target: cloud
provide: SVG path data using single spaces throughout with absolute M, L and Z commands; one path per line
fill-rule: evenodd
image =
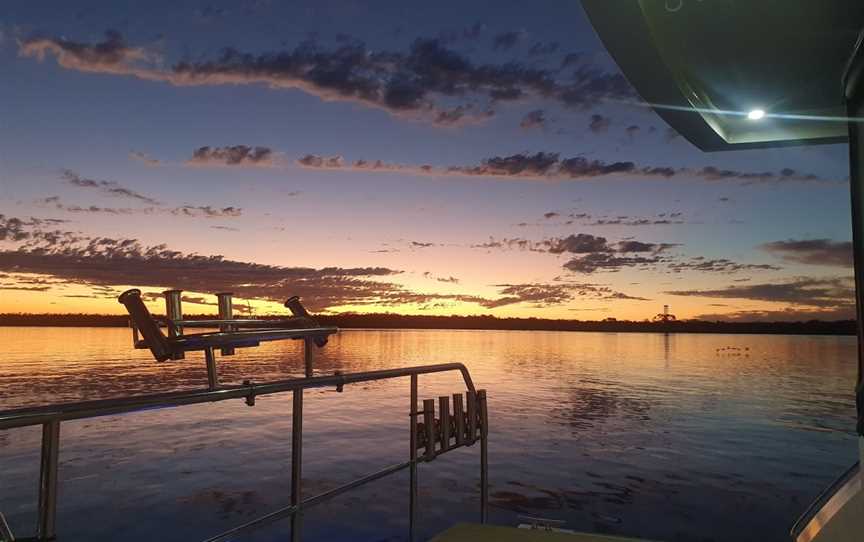
M 303 167 L 322 169 L 336 169 L 344 167 L 344 159 L 340 156 L 326 157 L 312 154 L 308 154 L 297 160 L 297 164 Z
M 452 276 L 442 277 L 438 277 L 434 275 L 431 272 L 427 271 L 422 273 L 423 277 L 428 279 L 443 283 L 458 284 L 461 282 L 458 278 Z
M 138 151 L 130 151 L 129 156 L 132 159 L 143 163 L 148 166 L 154 167 L 162 164 L 163 163 L 159 160 L 151 157 L 145 153 Z
M 621 225 L 626 226 L 644 226 L 667 225 L 673 225 L 686 224 L 685 220 L 675 217 L 663 218 L 649 217 L 618 217 L 614 218 L 600 218 L 588 225 L 597 226 Z
M 575 273 L 590 274 L 598 271 L 615 272 L 625 268 L 651 268 L 664 261 L 662 258 L 655 256 L 623 256 L 605 252 L 595 252 L 571 259 L 563 265 L 564 268 Z
M 220 256 L 186 254 L 168 249 L 165 245 L 145 246 L 133 239 L 91 238 L 68 232 L 28 231 L 27 241 L 16 249 L 0 251 L 0 270 L 52 276 L 70 283 L 94 286 L 115 286 L 132 284 L 140 287 L 169 288 L 178 287 L 192 292 L 213 293 L 220 291 L 233 291 L 240 298 L 280 301 L 294 294 L 303 296 L 309 307 L 318 310 L 351 303 L 369 303 L 399 299 L 408 293 L 399 285 L 377 279 L 399 274 L 394 270 L 380 267 L 366 268 L 315 268 L 271 266 L 225 259 Z M 9 220 L 2 220 L 0 227 L 8 227 Z
M 575 66 L 583 63 L 586 57 L 585 53 L 581 52 L 567 53 L 562 60 L 561 64 L 561 68 L 565 68 L 571 66 Z
M 538 152 L 533 154 L 519 154 L 507 156 L 500 156 L 484 159 L 481 165 L 466 168 L 460 167 L 452 167 L 447 170 L 453 173 L 475 176 L 493 176 L 510 177 L 514 176 L 537 177 L 547 176 L 555 170 L 559 163 L 559 157 L 557 153 Z
M 405 51 L 370 50 L 359 42 L 343 43 L 333 49 L 322 48 L 313 41 L 302 42 L 293 49 L 255 54 L 227 47 L 215 58 L 192 61 L 181 61 L 164 68 L 159 56 L 143 48 L 128 45 L 119 33 L 110 30 L 103 41 L 95 43 L 78 42 L 61 38 L 35 37 L 20 43 L 19 55 L 40 60 L 52 55 L 61 67 L 77 71 L 129 76 L 178 86 L 261 85 L 274 89 L 298 90 L 327 101 L 351 102 L 386 111 L 392 115 L 433 122 L 441 118 L 441 110 L 453 110 L 453 104 L 444 108 L 442 102 L 458 100 L 463 108 L 473 104 L 514 100 L 530 97 L 549 100 L 568 107 L 585 110 L 607 100 L 636 99 L 636 94 L 621 74 L 608 72 L 597 66 L 583 63 L 564 78 L 559 72 L 524 65 L 513 61 L 502 63 L 476 63 L 438 39 L 419 38 Z M 519 33 L 504 33 L 495 37 L 498 49 L 511 48 L 519 38 Z
M 454 42 L 460 40 L 472 41 L 479 38 L 486 28 L 486 25 L 478 21 L 471 25 L 460 30 L 443 31 L 439 33 L 439 38 L 444 42 Z
M 34 287 L 26 286 L 21 286 L 7 285 L 3 284 L 5 285 L 0 285 L 0 290 L 26 291 L 33 291 L 42 292 L 50 290 L 52 288 L 49 286 L 32 286 Z
M 612 122 L 611 118 L 598 114 L 594 114 L 590 116 L 589 129 L 590 131 L 596 134 L 602 133 L 607 131 L 610 126 Z
M 582 254 L 598 252 L 611 252 L 612 250 L 608 243 L 606 238 L 587 234 L 581 234 L 574 235 L 570 235 L 564 238 L 550 240 L 548 252 L 555 254 L 560 254 L 567 252 L 577 254 Z
M 70 213 L 83 214 L 105 214 L 120 215 L 143 214 L 153 214 L 158 210 L 154 207 L 137 208 L 123 207 L 106 207 L 94 205 L 84 206 L 62 203 L 59 196 L 50 196 L 35 201 L 37 204 L 50 206 L 58 210 Z
M 27 239 L 31 236 L 28 230 L 27 230 L 25 222 L 20 219 L 13 217 L 6 218 L 3 214 L 0 214 L 0 241 L 22 241 Z
M 734 273 L 747 270 L 751 271 L 756 270 L 780 270 L 780 267 L 768 264 L 748 264 L 736 262 L 725 258 L 713 259 L 709 259 L 701 256 L 697 256 L 685 261 L 670 262 L 668 266 L 669 270 L 675 273 L 686 271 L 711 272 L 722 273 Z
M 13 250 L 0 250 L 0 271 L 51 277 L 51 283 L 9 283 L 9 287 L 46 288 L 56 284 L 86 285 L 109 297 L 117 295 L 113 288 L 130 284 L 146 288 L 181 288 L 188 292 L 209 293 L 232 290 L 238 298 L 280 301 L 291 295 L 300 295 L 310 309 L 316 311 L 334 309 L 347 305 L 390 306 L 444 302 L 469 303 L 490 309 L 520 303 L 542 306 L 563 303 L 578 296 L 600 299 L 621 299 L 618 293 L 605 286 L 576 283 L 554 284 L 496 284 L 500 296 L 493 298 L 454 293 L 425 293 L 412 291 L 388 279 L 402 272 L 384 267 L 337 267 L 317 268 L 276 266 L 229 260 L 217 255 L 208 256 L 171 250 L 164 245 L 146 246 L 134 239 L 83 236 L 77 233 L 56 230 L 44 231 L 16 218 L 0 217 L 0 232 L 6 240 L 15 240 L 19 245 Z M 453 284 L 459 282 L 453 277 L 440 277 L 439 282 Z
M 645 179 L 670 179 L 675 178 L 698 179 L 709 181 L 740 181 L 746 185 L 761 182 L 819 181 L 826 184 L 830 182 L 812 174 L 802 174 L 788 168 L 779 171 L 751 172 L 731 170 L 718 170 L 712 167 L 694 168 L 678 168 L 663 166 L 642 166 L 630 161 L 609 162 L 582 157 L 562 158 L 558 153 L 541 151 L 534 153 L 520 153 L 483 159 L 479 165 L 447 166 L 418 165 L 389 163 L 382 160 L 371 160 L 361 159 L 349 162 L 339 155 L 328 157 L 309 153 L 295 161 L 295 165 L 307 168 L 330 169 L 349 172 L 354 171 L 398 172 L 412 175 L 444 177 L 450 176 L 483 177 L 528 180 L 588 180 L 611 176 L 622 176 Z M 674 217 L 669 216 L 669 223 L 675 223 Z
M 519 43 L 524 32 L 514 31 L 509 31 L 498 34 L 494 36 L 492 41 L 493 49 L 497 51 L 500 50 L 505 51 L 511 49 Z
M 851 241 L 837 242 L 825 238 L 821 239 L 775 241 L 763 244 L 760 248 L 786 261 L 814 265 L 845 267 L 852 267 L 853 263 L 852 258 L 853 250 Z
M 678 212 L 667 212 L 661 213 L 651 216 L 638 216 L 620 215 L 612 217 L 605 216 L 595 217 L 592 214 L 583 212 L 578 213 L 572 212 L 566 215 L 566 220 L 563 225 L 570 225 L 578 221 L 590 226 L 644 226 L 685 224 L 686 222 L 682 217 L 684 213 Z M 544 218 L 548 219 L 562 216 L 556 212 L 544 213 Z
M 454 127 L 480 124 L 495 116 L 494 110 L 488 109 L 477 111 L 473 103 L 467 105 L 460 105 L 450 109 L 443 109 L 438 111 L 432 122 L 437 126 Z
M 743 299 L 781 303 L 787 303 L 791 305 L 828 308 L 841 308 L 846 309 L 854 305 L 854 287 L 852 281 L 847 278 L 813 278 L 805 277 L 782 283 L 765 283 L 730 286 L 722 289 L 687 290 L 677 290 L 665 292 L 670 295 L 715 298 Z
M 192 156 L 185 164 L 196 166 L 267 167 L 273 167 L 275 156 L 271 148 L 260 146 L 252 147 L 244 145 L 233 145 L 235 146 L 217 147 L 203 146 L 194 150 Z
M 93 205 L 87 206 L 71 205 L 62 202 L 58 196 L 50 196 L 36 201 L 40 204 L 51 206 L 58 210 L 70 213 L 85 214 L 131 215 L 138 214 L 144 215 L 163 214 L 168 214 L 176 216 L 192 217 L 215 218 L 238 217 L 242 215 L 242 209 L 234 206 L 223 207 L 183 205 L 176 207 L 153 206 L 136 208 L 120 207 L 105 207 Z
M 552 54 L 557 52 L 560 46 L 559 42 L 535 42 L 531 47 L 528 52 L 528 54 L 534 56 L 547 55 Z
M 500 298 L 487 301 L 483 306 L 493 308 L 518 303 L 529 303 L 536 308 L 540 308 L 567 303 L 577 299 L 618 300 L 626 299 L 635 300 L 644 300 L 644 298 L 634 297 L 611 289 L 610 287 L 596 284 L 573 282 L 560 282 L 558 283 L 534 283 L 498 284 Z
M 604 237 L 581 233 L 561 238 L 553 238 L 540 241 L 532 241 L 524 239 L 503 239 L 499 241 L 492 239 L 486 243 L 471 245 L 475 248 L 492 249 L 514 249 L 548 253 L 559 255 L 565 254 L 576 255 L 562 265 L 565 269 L 575 273 L 590 274 L 598 271 L 613 272 L 629 267 L 638 267 L 642 268 L 655 267 L 672 259 L 661 254 L 675 245 L 667 243 L 644 243 L 630 240 L 612 244 Z M 650 252 L 646 257 L 637 253 Z
M 667 127 L 664 133 L 664 140 L 666 143 L 670 143 L 681 137 L 679 133 L 671 127 Z
M 205 298 L 201 296 L 193 296 L 181 294 L 181 303 L 186 304 L 209 306 L 218 306 L 218 301 L 214 298 Z M 237 298 L 233 298 L 232 309 L 234 313 L 248 314 L 252 313 L 251 306 L 241 303 Z M 146 301 L 155 302 L 162 302 L 164 299 L 164 294 L 157 292 L 144 292 L 141 297 Z M 113 291 L 101 293 L 97 297 L 108 298 L 116 298 L 119 292 Z M 78 297 L 95 297 L 93 296 L 75 296 Z M 63 296 L 66 297 L 74 297 L 72 296 Z
M 213 218 L 238 217 L 242 215 L 242 209 L 237 207 L 231 206 L 221 208 L 208 206 L 193 206 L 186 205 L 174 208 L 168 211 L 176 216 Z
M 22 56 L 36 58 L 41 61 L 49 54 L 55 56 L 59 65 L 64 68 L 91 73 L 104 73 L 122 75 L 134 74 L 138 62 L 151 62 L 155 57 L 143 48 L 128 46 L 120 33 L 114 30 L 107 30 L 103 41 L 92 44 L 77 42 L 60 38 L 34 38 L 24 41 L 21 45 L 19 52 Z
M 853 320 L 857 317 L 853 305 L 831 309 L 811 310 L 805 310 L 798 308 L 789 308 L 782 310 L 756 310 L 736 311 L 728 313 L 716 313 L 700 314 L 694 318 L 699 320 L 736 322 L 741 321 L 750 322 L 754 321 L 767 322 L 804 322 L 814 320 L 828 321 Z
M 543 110 L 541 109 L 536 109 L 525 114 L 520 123 L 520 127 L 526 130 L 537 129 L 542 129 L 546 127 L 548 121 Z
M 641 126 L 635 125 L 629 125 L 625 130 L 626 133 L 630 141 L 634 140 L 641 130 Z
M 821 179 L 813 174 L 803 174 L 792 168 L 784 168 L 777 172 L 768 171 L 762 172 L 743 172 L 738 170 L 720 169 L 713 166 L 707 166 L 694 172 L 698 176 L 707 180 L 722 180 L 729 179 L 745 181 L 748 184 L 788 180 L 811 181 L 816 181 Z
M 71 185 L 84 188 L 92 188 L 110 196 L 132 199 L 152 205 L 160 205 L 160 203 L 156 200 L 124 187 L 115 181 L 97 180 L 82 177 L 77 173 L 68 169 L 62 170 L 62 178 Z
M 616 248 L 618 252 L 627 253 L 647 253 L 645 252 L 655 253 L 664 252 L 672 248 L 681 245 L 673 243 L 660 243 L 644 242 L 633 240 L 624 240 L 617 243 Z
M 684 259 L 679 255 L 669 253 L 672 249 L 682 245 L 676 243 L 639 241 L 634 239 L 626 239 L 613 243 L 605 237 L 580 233 L 558 238 L 552 238 L 536 241 L 520 238 L 506 238 L 498 240 L 491 238 L 487 242 L 470 245 L 471 247 L 488 250 L 498 249 L 521 250 L 571 256 L 563 265 L 564 269 L 578 274 L 591 274 L 597 272 L 616 272 L 626 268 L 667 270 L 674 273 L 689 271 L 712 273 L 734 273 L 746 270 L 778 270 L 778 267 L 766 264 L 745 264 L 726 259 L 707 259 L 701 256 Z

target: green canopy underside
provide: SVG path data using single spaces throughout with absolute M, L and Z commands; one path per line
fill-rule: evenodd
M 841 79 L 847 62 L 864 22 L 864 2 L 857 0 L 806 1 L 802 0 L 583 0 L 583 6 L 602 41 L 637 92 L 667 123 L 698 147 L 707 151 L 728 149 L 845 142 L 847 127 Z M 758 122 L 747 118 L 748 111 L 763 109 L 767 116 Z M 837 120 L 781 118 L 773 115 L 831 117 Z

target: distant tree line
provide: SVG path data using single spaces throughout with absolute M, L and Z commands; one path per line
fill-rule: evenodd
M 855 335 L 855 320 L 834 321 L 768 322 L 732 322 L 695 320 L 663 321 L 630 321 L 607 318 L 601 321 L 588 321 L 538 318 L 501 318 L 489 315 L 471 316 L 441 316 L 384 314 L 345 314 L 320 315 L 316 317 L 321 324 L 349 328 L 457 329 L 478 330 L 597 331 L 612 332 L 731 333 Z M 0 326 L 114 327 L 128 327 L 128 317 L 124 315 L 0 313 Z M 183 315 L 188 319 L 211 319 L 214 315 Z

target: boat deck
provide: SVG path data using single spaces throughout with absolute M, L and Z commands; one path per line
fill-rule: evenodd
M 505 542 L 650 542 L 645 540 L 604 535 L 560 532 L 535 529 L 523 529 L 511 527 L 465 523 L 460 523 L 432 538 L 430 542 L 482 542 L 486 541 Z

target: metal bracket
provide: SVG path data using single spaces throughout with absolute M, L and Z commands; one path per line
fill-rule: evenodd
M 255 406 L 255 398 L 254 387 L 253 383 L 249 380 L 244 380 L 242 385 L 249 387 L 249 395 L 246 396 L 245 401 L 247 406 Z
M 453 413 L 449 409 L 450 397 L 445 396 L 439 397 L 439 417 L 435 418 L 435 399 L 427 399 L 422 402 L 422 410 L 414 414 L 417 438 L 416 448 L 423 451 L 423 460 L 428 462 L 443 453 L 462 446 L 471 446 L 479 439 L 486 438 L 488 418 L 485 389 L 453 395 Z M 463 398 L 467 408 L 463 410 Z

